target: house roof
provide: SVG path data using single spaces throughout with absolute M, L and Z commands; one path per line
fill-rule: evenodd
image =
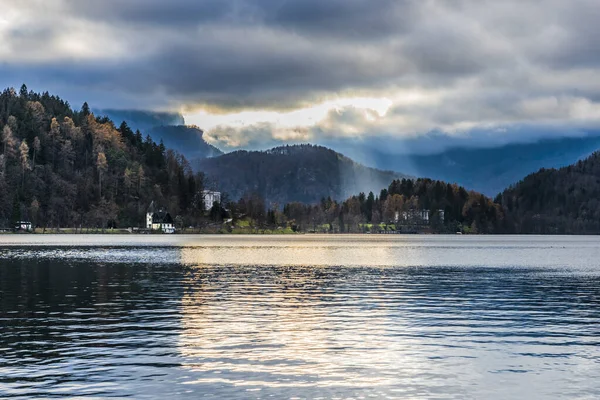
M 156 202 L 152 201 L 149 206 L 147 212 L 148 213 L 154 213 L 156 212 L 155 208 L 156 209 L 155 203 Z
M 173 224 L 173 220 L 170 214 L 163 209 L 161 208 L 158 212 L 154 212 L 152 215 L 152 223 L 155 224 Z

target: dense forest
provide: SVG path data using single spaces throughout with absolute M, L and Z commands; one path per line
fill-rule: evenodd
M 192 223 L 203 214 L 198 193 L 202 186 L 202 176 L 194 173 L 184 157 L 147 137 L 143 137 L 139 131 L 133 132 L 124 122 L 117 128 L 108 118 L 96 118 L 85 103 L 79 111 L 74 111 L 68 103 L 55 96 L 30 92 L 24 84 L 18 92 L 12 88 L 4 90 L 0 96 L 0 126 L 2 145 L 0 159 L 0 226 L 8 226 L 21 219 L 31 220 L 34 225 L 43 227 L 110 226 L 142 226 L 147 207 L 153 200 L 168 207 L 171 212 Z
M 231 198 L 239 198 L 247 192 L 257 193 L 269 204 L 277 204 L 281 206 L 286 203 L 294 201 L 312 204 L 320 201 L 321 197 L 330 197 L 335 200 L 343 200 L 356 193 L 373 191 L 377 192 L 388 185 L 393 180 L 407 176 L 398 173 L 365 167 L 334 151 L 324 147 L 305 144 L 277 147 L 267 151 L 236 151 L 219 157 L 200 160 L 193 165 L 205 174 L 208 181 L 229 194 Z
M 521 233 L 594 234 L 600 233 L 600 153 L 596 152 L 589 157 L 574 164 L 560 169 L 543 169 L 536 173 L 530 175 L 506 190 L 496 198 L 496 202 L 501 204 L 515 217 L 515 231 Z

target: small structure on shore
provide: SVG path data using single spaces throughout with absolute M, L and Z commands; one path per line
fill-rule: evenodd
M 15 230 L 20 231 L 20 230 L 25 231 L 32 231 L 32 223 L 29 221 L 17 221 L 15 224 Z
M 147 211 L 146 218 L 146 228 L 153 231 L 161 231 L 164 233 L 174 233 L 175 229 L 173 219 L 166 209 L 162 207 L 156 207 L 154 201 L 150 205 Z
M 221 192 L 208 190 L 203 190 L 202 192 L 202 196 L 204 207 L 205 210 L 208 211 L 212 209 L 213 205 L 215 202 L 220 203 L 221 201 Z
M 427 209 L 418 210 L 416 209 L 411 209 L 404 211 L 395 211 L 394 223 L 408 223 L 416 225 L 429 225 L 431 221 L 430 216 L 430 211 Z M 442 209 L 438 209 L 435 213 L 437 220 L 443 224 L 445 221 L 445 211 Z

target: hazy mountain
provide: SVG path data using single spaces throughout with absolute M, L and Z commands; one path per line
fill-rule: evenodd
M 137 110 L 121 110 L 108 109 L 104 110 L 97 110 L 95 115 L 106 116 L 118 125 L 124 120 L 132 130 L 140 130 L 144 136 L 150 135 L 153 140 L 157 142 L 163 141 L 164 145 L 168 148 L 174 149 L 184 155 L 190 160 L 216 156 L 224 153 L 206 142 L 203 138 L 203 131 L 194 126 L 186 126 L 184 118 L 180 113 L 157 112 Z
M 124 121 L 134 130 L 140 130 L 143 134 L 147 130 L 158 126 L 179 125 L 185 125 L 185 121 L 184 116 L 178 113 L 162 112 L 157 112 L 142 110 L 127 110 L 105 109 L 101 109 L 99 110 L 93 110 L 95 115 L 102 116 L 106 116 L 117 124 L 117 125 Z
M 600 153 L 596 152 L 591 156 L 572 165 L 558 169 L 543 169 L 526 177 L 503 192 L 496 200 L 507 208 L 516 221 L 517 231 L 524 233 L 562 233 L 575 234 L 592 233 L 596 234 L 600 233 Z
M 334 199 L 344 199 L 353 194 L 372 191 L 376 193 L 385 188 L 395 179 L 406 177 L 402 174 L 365 167 L 334 151 L 320 146 L 306 145 L 281 146 L 267 151 L 237 151 L 214 158 L 197 161 L 195 166 L 207 175 L 208 180 L 213 182 L 218 189 L 228 193 L 232 199 L 237 199 L 249 192 L 254 192 L 264 197 L 267 202 L 282 204 L 293 201 L 312 203 L 317 202 L 323 197 L 330 197 Z
M 491 148 L 459 147 L 452 148 L 433 154 L 422 155 L 414 154 L 391 154 L 389 149 L 369 147 L 369 144 L 351 145 L 338 144 L 331 147 L 366 165 L 382 169 L 400 170 L 411 175 L 431 178 L 457 183 L 470 189 L 494 196 L 523 177 L 542 168 L 557 168 L 568 165 L 588 156 L 600 147 L 600 134 L 591 132 L 589 136 L 570 138 L 547 139 L 532 143 L 516 143 Z
M 186 156 L 187 159 L 193 161 L 199 159 L 218 156 L 224 153 L 215 147 L 206 142 L 203 138 L 203 131 L 194 126 L 188 126 L 180 125 L 178 126 L 158 126 L 147 130 L 143 133 L 150 135 L 152 139 L 158 142 L 162 140 L 166 147 L 173 149 Z

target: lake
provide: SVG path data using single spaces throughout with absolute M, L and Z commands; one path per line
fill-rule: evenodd
M 600 237 L 519 236 L 335 235 L 264 236 L 104 235 L 0 235 L 0 398 L 130 398 L 357 399 L 382 398 L 480 399 L 530 398 L 596 399 L 600 397 Z

